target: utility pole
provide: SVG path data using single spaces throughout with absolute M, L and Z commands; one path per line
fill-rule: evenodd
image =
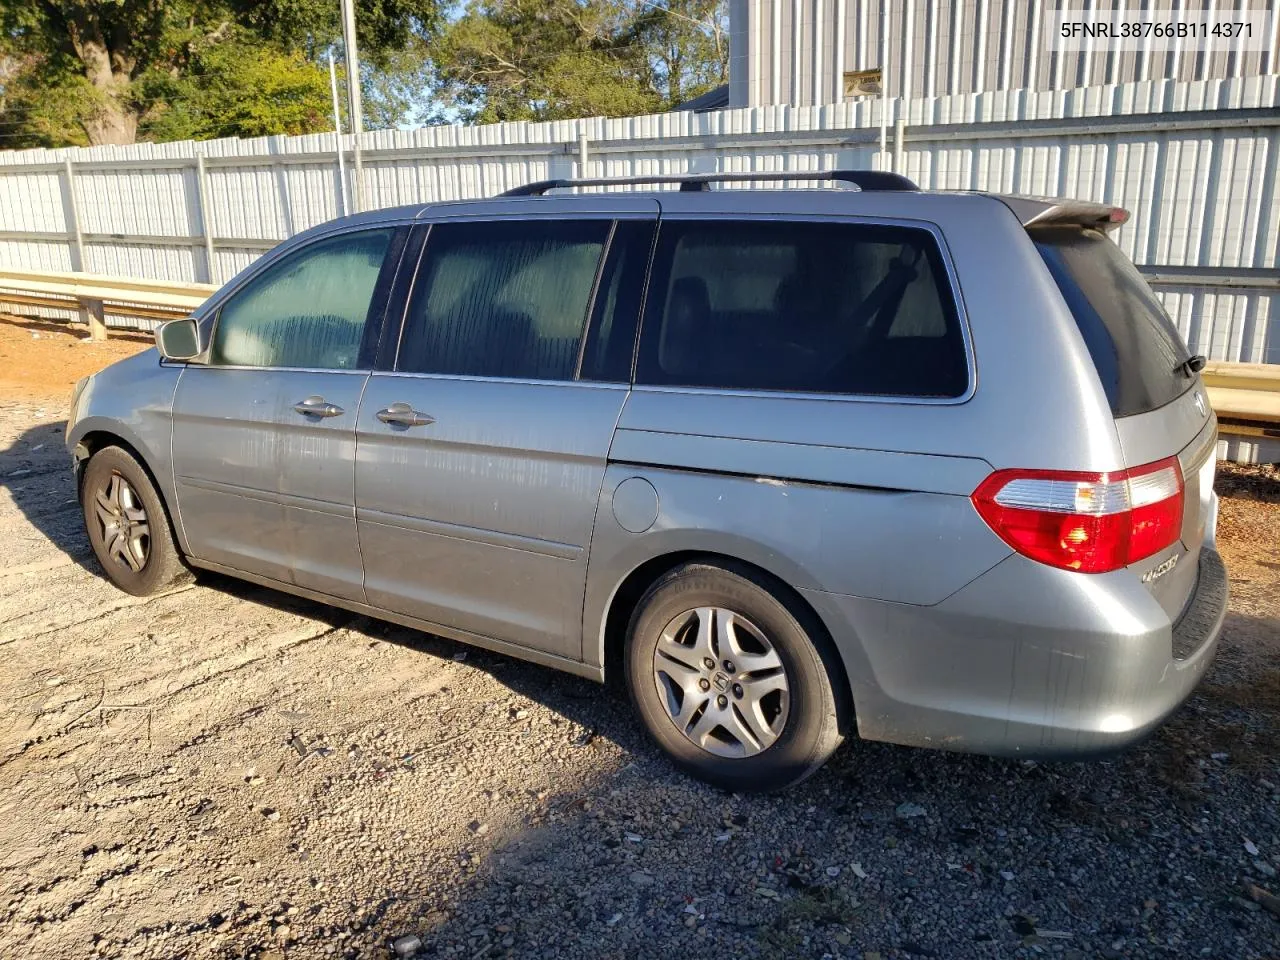
M 328 56 L 335 128 L 335 145 L 339 178 L 340 216 L 345 216 L 350 212 L 344 163 L 339 100 L 335 65 L 332 51 Z
M 888 19 L 891 6 L 889 0 L 881 0 L 879 11 L 879 24 L 881 36 L 881 62 L 880 66 L 881 98 L 878 169 L 883 170 L 890 169 L 887 136 L 890 109 L 889 86 L 889 26 Z
M 361 91 L 354 8 L 354 0 L 340 0 L 342 12 L 347 79 L 350 129 L 353 135 L 353 158 L 354 192 L 352 212 L 360 212 L 366 208 L 362 162 L 361 141 L 363 128 Z

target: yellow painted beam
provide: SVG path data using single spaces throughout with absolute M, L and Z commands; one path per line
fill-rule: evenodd
M 1272 391 L 1208 386 L 1207 391 L 1209 403 L 1220 418 L 1231 418 L 1272 423 L 1280 423 L 1280 381 Z
M 87 273 L 0 269 L 0 288 L 28 294 L 44 294 L 80 300 L 98 300 L 119 303 L 135 303 L 146 306 L 184 311 L 194 310 L 219 288 L 210 284 L 135 279 Z

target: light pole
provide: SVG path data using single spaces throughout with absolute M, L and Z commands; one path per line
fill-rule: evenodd
M 363 129 L 359 63 L 355 23 L 354 0 L 340 0 L 342 13 L 347 78 L 350 128 L 353 135 L 353 158 L 354 192 L 352 212 L 359 212 L 365 209 L 366 202 L 362 164 L 361 142 Z
M 335 128 L 335 144 L 339 177 L 339 192 L 341 205 L 340 216 L 345 216 L 350 212 L 344 162 L 339 100 L 335 65 L 332 51 L 329 51 L 328 57 Z

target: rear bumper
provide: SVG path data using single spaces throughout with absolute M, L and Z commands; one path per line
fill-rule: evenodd
M 1111 752 L 1144 738 L 1189 697 L 1213 660 L 1227 607 L 1227 577 L 1221 559 L 1208 541 L 1201 550 L 1197 586 L 1188 606 L 1175 625 L 1137 579 L 1128 571 L 1085 576 L 1053 569 L 1014 555 L 941 603 L 931 607 L 893 604 L 813 591 L 805 594 L 828 625 L 847 666 L 862 738 L 996 755 L 1036 758 L 1075 757 Z

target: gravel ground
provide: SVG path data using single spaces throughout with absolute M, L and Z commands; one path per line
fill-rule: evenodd
M 854 742 L 808 783 L 779 797 L 733 796 L 683 778 L 650 746 L 621 696 L 585 681 L 214 576 L 150 601 L 130 598 L 105 583 L 87 549 L 60 440 L 62 402 L 0 401 L 0 957 L 387 957 L 396 938 L 420 938 L 419 956 L 496 957 L 1051 957 L 1280 958 L 1280 918 L 1250 897 L 1250 885 L 1280 894 L 1280 479 L 1273 470 L 1231 471 L 1220 530 L 1235 593 L 1220 658 L 1197 696 L 1151 740 L 1109 762 L 1035 765 Z

